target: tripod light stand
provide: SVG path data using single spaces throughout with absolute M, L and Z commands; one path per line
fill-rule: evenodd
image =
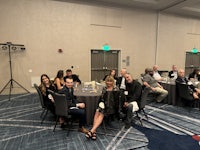
M 15 80 L 13 79 L 12 70 L 11 54 L 11 47 L 12 49 L 12 50 L 16 50 L 18 46 L 19 48 L 20 46 L 21 50 L 25 50 L 24 45 L 17 44 L 13 44 L 10 42 L 6 42 L 8 43 L 0 43 L 1 46 L 2 44 L 2 49 L 5 50 L 7 50 L 8 48 L 9 54 L 9 59 L 10 75 L 10 79 L 5 86 L 4 86 L 0 92 L 0 94 L 5 90 L 8 85 L 9 85 L 9 100 L 10 100 L 12 88 L 13 88 L 13 84 L 14 82 L 20 87 L 26 91 L 27 93 L 31 93 L 30 92 Z

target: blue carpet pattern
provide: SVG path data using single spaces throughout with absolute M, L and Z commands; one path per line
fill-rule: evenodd
M 145 110 L 148 114 L 149 118 L 148 121 L 142 114 L 143 122 L 143 127 L 137 119 L 131 128 L 125 129 L 122 122 L 118 121 L 110 122 L 111 126 L 107 126 L 106 130 L 102 127 L 99 128 L 97 132 L 97 140 L 94 141 L 86 139 L 84 134 L 77 132 L 77 123 L 71 128 L 68 135 L 67 130 L 61 130 L 58 124 L 55 133 L 53 130 L 55 119 L 49 112 L 43 124 L 42 125 L 40 115 L 42 111 L 39 101 L 38 95 L 33 93 L 34 94 L 16 95 L 13 96 L 9 102 L 8 96 L 0 95 L 0 149 L 11 150 L 47 150 L 45 149 L 52 150 L 56 149 L 63 150 L 86 150 L 90 149 L 101 150 L 127 150 L 131 149 L 146 150 L 189 150 L 200 150 L 200 143 L 192 138 L 193 135 L 200 135 L 200 111 L 195 108 L 184 108 L 165 104 L 151 103 L 146 106 Z M 91 128 L 88 125 L 87 129 Z

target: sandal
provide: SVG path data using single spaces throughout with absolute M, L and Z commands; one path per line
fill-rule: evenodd
M 94 132 L 95 133 L 90 132 L 92 133 L 91 139 L 94 140 L 96 140 L 96 133 Z
M 90 139 L 88 138 L 91 138 L 92 140 L 96 140 L 96 133 L 95 132 L 93 133 L 90 131 L 89 131 L 85 134 L 86 138 Z
M 88 138 L 92 138 L 93 133 L 90 131 L 89 131 L 85 134 L 86 138 L 90 139 Z

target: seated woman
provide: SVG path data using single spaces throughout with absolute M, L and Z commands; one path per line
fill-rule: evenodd
M 105 75 L 105 78 L 104 76 L 103 81 L 105 81 L 106 77 L 111 76 L 114 78 L 116 84 L 118 80 L 117 74 L 115 69 L 112 69 L 109 74 L 110 75 Z
M 194 69 L 192 73 L 189 74 L 188 80 L 192 80 L 190 81 L 194 80 L 199 81 L 200 79 L 200 70 L 196 68 L 197 69 Z
M 199 83 L 200 79 L 200 69 L 196 68 L 195 68 L 192 73 L 189 74 L 188 80 L 192 82 L 193 85 L 199 89 L 200 89 L 200 81 Z
M 41 83 L 39 87 L 40 90 L 42 94 L 44 101 L 44 105 L 50 110 L 53 115 L 55 115 L 55 109 L 53 97 L 49 94 L 47 90 L 49 89 L 53 91 L 57 90 L 56 89 L 53 83 L 51 82 L 49 77 L 47 76 L 49 75 L 43 74 L 41 76 Z
M 118 93 L 114 91 L 119 91 L 118 87 L 116 85 L 115 87 L 115 82 L 113 77 L 111 76 L 107 76 L 105 80 L 106 87 L 104 87 L 102 91 L 102 95 L 99 101 L 98 108 L 96 110 L 94 117 L 93 125 L 92 128 L 86 135 L 87 138 L 92 138 L 90 139 L 96 140 L 96 129 L 99 127 L 103 120 L 105 115 L 111 115 L 116 114 L 116 113 L 118 110 L 119 98 L 116 93 Z
M 59 70 L 57 73 L 57 75 L 54 80 L 54 83 L 56 87 L 57 92 L 61 90 L 63 88 L 64 82 L 64 71 L 63 70 Z

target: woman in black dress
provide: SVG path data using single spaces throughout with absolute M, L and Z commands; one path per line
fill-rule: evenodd
M 96 140 L 96 129 L 99 127 L 103 120 L 105 115 L 107 116 L 116 114 L 118 112 L 119 104 L 119 97 L 120 91 L 118 87 L 116 86 L 115 85 L 115 81 L 113 77 L 111 76 L 107 76 L 105 80 L 106 87 L 104 87 L 102 91 L 102 95 L 99 101 L 98 106 L 95 113 L 92 129 L 86 134 L 87 139 L 88 138 L 92 138 L 90 139 Z
M 41 83 L 39 87 L 40 90 L 42 94 L 44 102 L 44 104 L 51 112 L 51 113 L 55 115 L 55 107 L 53 98 L 49 92 L 48 93 L 48 89 L 53 90 L 51 91 L 55 91 L 56 89 L 54 85 L 51 81 L 49 77 L 47 76 L 49 75 L 43 74 L 41 76 Z

